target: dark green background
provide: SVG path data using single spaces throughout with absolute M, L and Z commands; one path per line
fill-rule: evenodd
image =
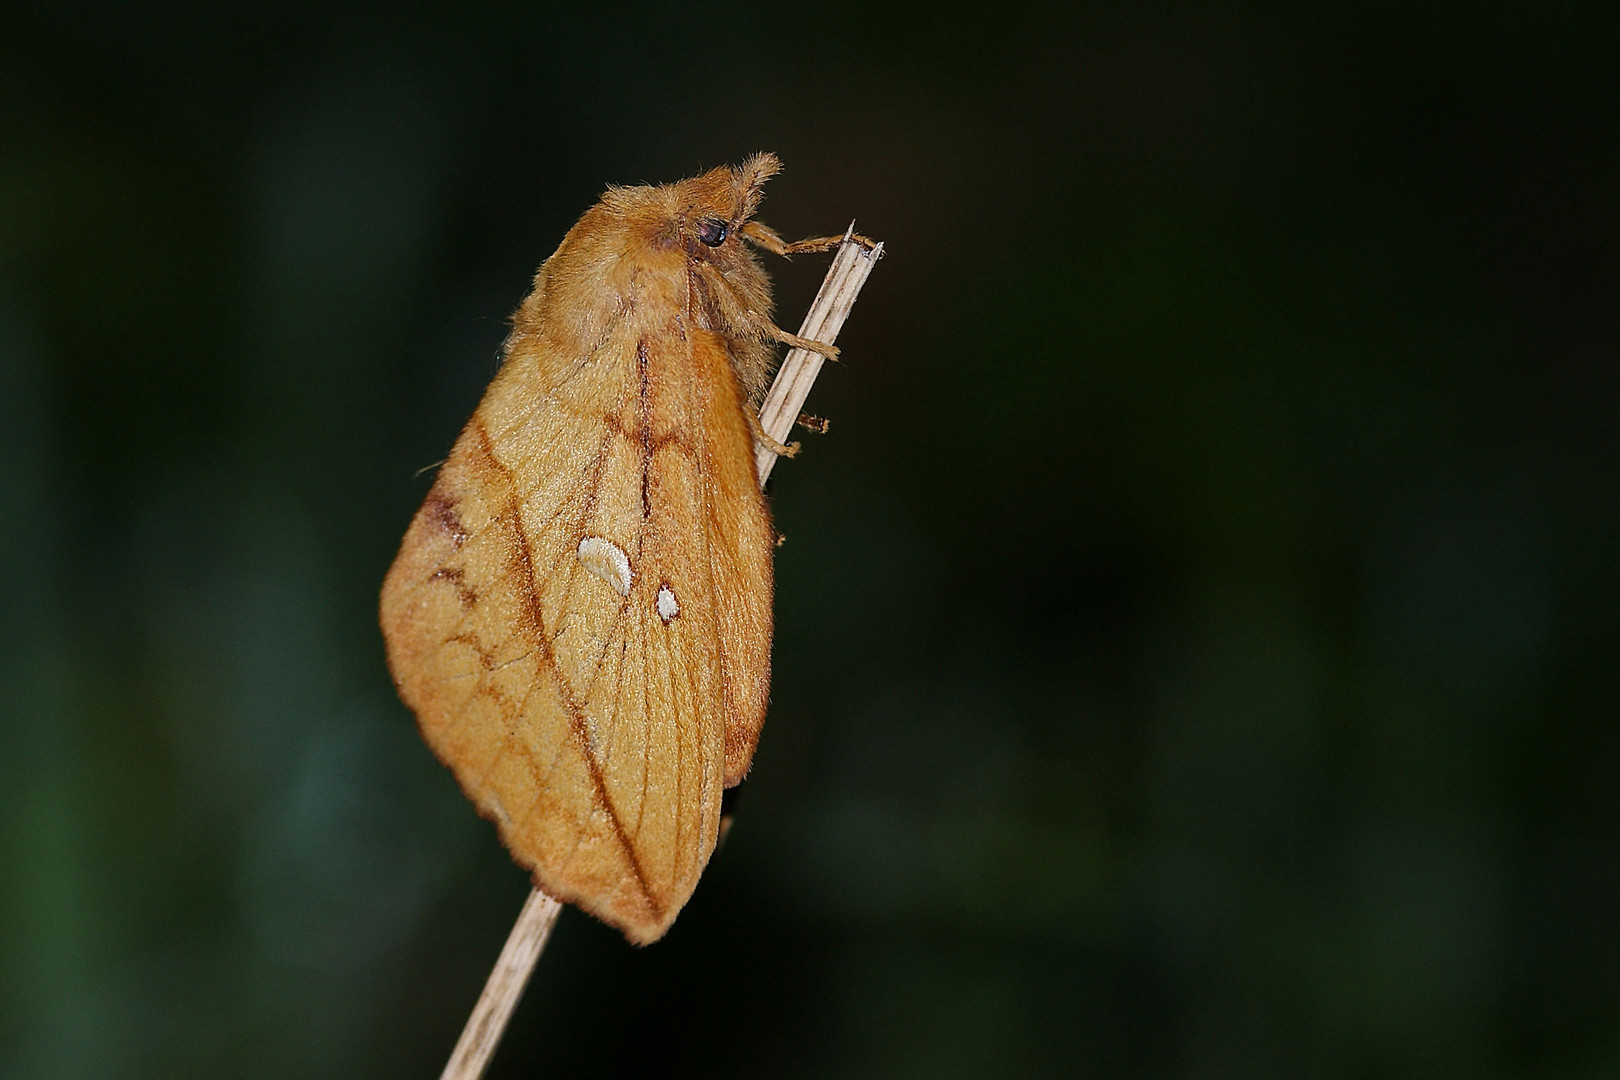
M 694 4 L 567 13 L 540 4 L 40 3 L 0 11 L 0 1070 L 8 1078 L 436 1076 L 527 885 L 424 746 L 388 684 L 374 615 L 377 586 L 429 477 L 492 373 L 505 322 L 537 265 L 606 183 L 669 180 L 767 148 L 787 162 L 761 216 L 790 237 L 860 226 L 889 245 L 810 404 L 834 423 L 772 481 L 781 549 L 773 706 L 738 824 L 667 940 L 641 951 L 574 911 L 565 913 L 492 1076 L 1611 1076 L 1620 1071 L 1619 619 L 1620 97 L 1615 32 L 1572 5 L 1087 7 Z M 796 325 L 826 264 L 813 256 L 776 269 L 783 322 Z

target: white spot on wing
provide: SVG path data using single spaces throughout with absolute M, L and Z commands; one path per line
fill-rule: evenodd
M 631 580 L 631 573 L 628 559 L 624 551 L 607 539 L 593 536 L 584 538 L 578 546 L 577 555 L 579 562 L 586 570 L 604 580 L 621 596 L 628 596 Z
M 679 614 L 680 609 L 678 599 L 667 584 L 661 586 L 656 597 L 656 610 L 661 619 L 666 625 Z

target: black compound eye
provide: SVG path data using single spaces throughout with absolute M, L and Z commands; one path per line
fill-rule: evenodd
M 698 239 L 707 246 L 714 247 L 718 246 L 724 242 L 729 234 L 729 229 L 727 223 L 713 218 L 704 218 L 699 221 L 697 228 Z

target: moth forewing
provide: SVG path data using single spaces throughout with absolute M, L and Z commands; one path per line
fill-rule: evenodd
M 767 278 L 741 240 L 764 181 L 780 166 L 767 154 L 734 169 L 720 169 L 672 186 L 613 189 L 577 223 L 536 275 L 535 287 L 516 314 L 503 366 L 445 463 L 384 584 L 381 612 L 391 671 L 425 738 L 540 888 L 617 926 L 635 943 L 660 937 L 692 892 L 717 839 L 721 790 L 745 775 L 764 719 L 769 677 L 773 530 L 755 475 L 751 412 L 762 393 L 775 337 Z

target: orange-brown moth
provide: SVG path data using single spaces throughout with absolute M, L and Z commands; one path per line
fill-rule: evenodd
M 541 890 L 620 928 L 635 944 L 659 939 L 690 896 L 717 840 L 722 789 L 742 781 L 758 742 L 768 696 L 774 535 L 754 465 L 756 440 L 783 454 L 756 419 L 779 342 L 835 357 L 835 348 L 785 332 L 771 321 L 770 281 L 745 242 L 780 255 L 832 249 L 842 236 L 788 243 L 752 217 L 779 161 L 759 153 L 744 163 L 669 185 L 609 189 L 565 236 L 513 318 L 501 368 L 442 466 L 383 584 L 380 613 L 390 670 L 425 739 Z

